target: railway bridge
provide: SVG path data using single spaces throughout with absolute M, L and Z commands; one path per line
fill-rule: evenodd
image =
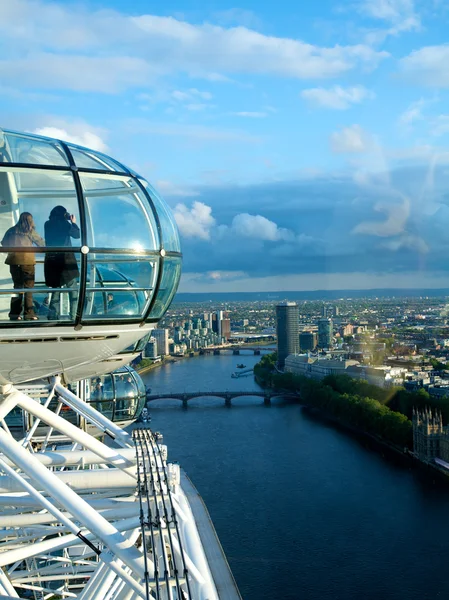
M 181 401 L 185 407 L 191 399 L 206 397 L 215 397 L 223 399 L 226 406 L 232 406 L 232 399 L 243 397 L 260 397 L 266 405 L 270 404 L 272 399 L 276 397 L 288 398 L 294 400 L 298 399 L 298 395 L 290 391 L 285 391 L 266 390 L 262 391 L 210 391 L 188 392 L 175 392 L 164 394 L 147 394 L 147 402 L 166 399 L 173 399 Z

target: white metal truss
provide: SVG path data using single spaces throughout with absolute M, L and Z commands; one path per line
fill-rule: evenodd
M 0 598 L 31 598 L 38 600 L 73 598 L 80 600 L 214 600 L 218 595 L 188 501 L 180 486 L 180 471 L 177 465 L 167 464 L 167 450 L 148 428 L 133 429 L 132 436 L 68 390 L 56 377 L 50 384 L 28 385 L 21 389 L 6 385 L 0 388 Z M 22 421 L 29 424 L 20 440 L 7 424 L 9 413 L 22 409 L 28 417 Z M 68 409 L 78 415 L 78 422 L 87 424 L 83 429 L 62 417 Z

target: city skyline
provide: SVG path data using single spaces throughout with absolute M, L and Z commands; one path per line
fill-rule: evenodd
M 449 116 L 445 110 L 449 84 L 446 41 L 449 12 L 444 2 L 415 0 L 336 0 L 298 6 L 287 0 L 281 11 L 267 2 L 252 2 L 231 9 L 220 1 L 203 9 L 188 0 L 180 0 L 155 12 L 142 0 L 129 5 L 122 0 L 88 0 L 83 3 L 40 0 L 18 0 L 3 7 L 1 24 L 4 57 L 0 60 L 2 126 L 55 136 L 111 153 L 149 179 L 169 202 L 180 229 L 185 260 L 180 292 L 313 290 L 446 287 L 449 213 L 447 202 Z

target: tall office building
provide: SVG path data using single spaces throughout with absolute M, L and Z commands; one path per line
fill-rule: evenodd
M 221 321 L 221 336 L 227 340 L 229 340 L 231 334 L 231 330 L 230 319 L 228 318 L 223 318 Z
M 212 318 L 212 330 L 220 337 L 226 337 L 223 331 L 223 321 L 227 320 L 228 313 L 220 310 L 213 313 Z M 230 332 L 230 324 L 229 326 L 229 334 Z
M 307 331 L 300 333 L 299 338 L 300 351 L 312 351 L 316 348 L 317 344 L 317 338 L 316 334 L 310 331 Z
M 169 334 L 168 329 L 152 329 L 152 336 L 156 339 L 157 345 L 157 349 L 158 355 L 169 355 Z
M 156 359 L 158 358 L 157 343 L 156 339 L 154 337 L 150 337 L 145 347 L 143 355 L 144 358 Z
M 277 340 L 278 366 L 283 369 L 285 362 L 285 358 L 290 354 L 294 354 L 299 352 L 299 306 L 294 302 L 284 302 L 276 305 L 276 322 Z
M 321 348 L 328 348 L 332 346 L 333 336 L 333 323 L 332 319 L 328 318 L 322 318 L 318 320 L 318 346 Z

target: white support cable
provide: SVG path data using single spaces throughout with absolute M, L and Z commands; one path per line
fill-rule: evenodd
M 89 404 L 81 400 L 69 390 L 60 384 L 55 384 L 55 390 L 59 396 L 63 398 L 66 403 L 77 412 L 84 416 L 89 421 L 98 426 L 106 432 L 112 433 L 117 443 L 124 447 L 133 447 L 131 436 Z
M 62 482 L 67 484 L 74 490 L 78 490 L 84 493 L 91 491 L 114 490 L 118 494 L 118 490 L 126 488 L 128 492 L 135 489 L 135 480 L 129 475 L 123 471 L 113 468 L 105 470 L 84 470 L 76 471 L 54 472 L 55 476 Z M 17 491 L 21 491 L 21 487 L 7 476 L 0 476 L 0 493 L 9 493 Z M 42 486 L 40 489 L 45 490 Z
M 54 427 L 50 426 L 43 441 L 41 450 L 43 453 L 46 449 L 53 433 Z M 59 416 L 62 408 L 62 402 L 58 401 L 58 403 L 56 409 L 54 413 L 57 416 Z M 40 419 L 36 419 L 37 422 L 40 422 Z M 48 408 L 45 405 L 44 408 Z M 30 444 L 32 448 L 31 441 L 30 443 Z
M 198 535 L 188 501 L 179 486 L 176 471 L 166 465 L 166 450 L 157 444 L 150 430 L 141 434 L 147 439 L 145 451 L 137 453 L 129 435 L 58 383 L 51 389 L 58 398 L 57 413 L 64 403 L 81 417 L 81 429 L 87 421 L 96 428 L 92 436 L 56 414 L 43 385 L 38 386 L 40 401 L 34 400 L 34 385 L 23 388 L 32 398 L 11 386 L 0 397 L 0 416 L 8 407 L 18 405 L 35 418 L 28 435 L 38 421 L 48 424 L 47 434 L 22 441 L 23 447 L 0 428 L 0 469 L 8 474 L 0 476 L 0 566 L 8 567 L 11 585 L 34 591 L 35 600 L 49 600 L 53 596 L 83 600 L 209 600 L 218 598 Z M 121 447 L 111 447 L 94 438 L 98 430 L 107 432 Z M 140 481 L 136 495 L 138 465 L 144 463 L 146 471 L 144 482 Z M 155 579 L 154 566 L 158 560 L 159 579 Z M 145 515 L 143 520 L 139 517 L 142 507 Z
M 22 441 L 22 445 L 25 446 L 31 443 L 31 440 L 34 434 L 40 423 L 40 419 L 36 419 L 33 424 L 30 430 Z M 55 394 L 55 381 L 53 381 L 53 385 L 43 406 L 46 408 L 48 407 Z M 56 379 L 60 380 L 60 376 Z
M 120 452 L 109 447 L 104 444 L 53 412 L 43 406 L 38 402 L 17 391 L 18 396 L 17 401 L 17 405 L 40 419 L 55 429 L 61 432 L 69 438 L 85 447 L 104 459 L 104 462 L 110 463 L 126 472 L 135 478 L 132 467 L 132 463 L 121 456 Z
M 6 419 L 1 419 L 0 423 L 4 430 L 10 435 L 11 435 L 11 433 L 7 424 L 5 420 Z
M 28 584 L 18 584 L 17 587 L 28 590 L 33 590 L 41 592 L 50 592 L 54 595 L 60 596 L 64 598 L 77 598 L 77 594 L 71 593 L 72 592 L 58 591 L 45 587 Z
M 33 544 L 25 544 L 23 548 L 14 548 L 0 553 L 0 567 L 8 565 L 18 560 L 23 560 L 34 556 L 38 556 L 43 553 L 60 551 L 75 545 L 80 545 L 81 541 L 75 534 L 68 534 L 62 536 L 37 542 Z M 134 517 L 129 519 L 125 519 L 114 524 L 118 531 L 125 531 L 137 528 L 140 524 L 139 517 Z M 83 528 L 82 532 L 85 537 L 91 541 L 96 538 Z
M 67 486 L 58 479 L 55 474 L 50 472 L 28 452 L 14 440 L 10 438 L 0 428 L 0 447 L 4 454 L 14 461 L 31 479 L 44 487 L 50 495 L 76 519 L 82 523 L 104 543 L 107 547 L 139 576 L 143 577 L 144 571 L 143 556 L 135 547 L 131 546 L 118 530 L 102 517 L 86 502 Z
M 26 527 L 31 526 L 35 528 L 44 525 L 61 521 L 61 517 L 65 517 L 69 518 L 69 513 L 59 511 L 59 515 L 47 509 L 49 513 L 25 513 L 14 515 L 0 516 L 0 527 L 15 527 Z M 131 504 L 121 508 L 107 509 L 98 511 L 101 515 L 109 521 L 131 517 L 139 514 L 139 508 L 137 504 Z M 4 463 L 0 459 L 0 468 L 3 468 Z M 77 534 L 79 528 L 72 532 Z M 28 482 L 22 478 L 24 483 Z M 41 497 L 45 500 L 43 496 Z
M 18 598 L 19 597 L 10 580 L 2 568 L 0 568 L 0 580 L 1 588 L 2 586 L 4 592 L 8 594 L 14 598 Z

